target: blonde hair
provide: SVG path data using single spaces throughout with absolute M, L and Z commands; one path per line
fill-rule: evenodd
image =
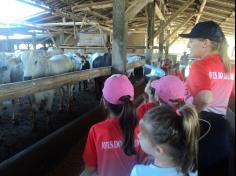
M 230 59 L 228 55 L 228 46 L 226 38 L 223 32 L 222 31 L 223 38 L 222 36 L 222 40 L 218 42 L 216 41 L 210 41 L 212 42 L 213 50 L 217 50 L 221 56 L 221 58 L 226 70 L 226 73 L 229 74 L 231 73 L 231 68 Z
M 188 175 L 189 172 L 195 172 L 197 169 L 198 158 L 197 160 L 198 152 L 198 139 L 200 131 L 199 126 L 199 121 L 198 114 L 196 110 L 193 105 L 186 105 L 179 109 L 177 114 L 175 109 L 165 105 L 161 105 L 163 106 L 157 107 L 152 109 L 146 113 L 141 121 L 140 126 L 145 132 L 150 134 L 146 134 L 150 140 L 153 145 L 162 144 L 166 147 L 166 151 L 176 165 L 178 171 L 182 172 L 184 175 Z M 145 125 L 143 123 L 148 123 L 151 127 L 150 129 L 146 129 Z

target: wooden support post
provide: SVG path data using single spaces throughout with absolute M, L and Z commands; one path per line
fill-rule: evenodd
M 147 13 L 148 22 L 147 31 L 147 42 L 146 47 L 147 45 L 146 58 L 146 62 L 147 64 L 151 64 L 152 62 L 153 51 L 154 37 L 154 30 L 155 14 L 155 4 L 154 2 L 149 4 L 148 4 L 146 9 Z
M 128 0 L 113 0 L 113 37 L 112 56 L 112 65 L 116 71 L 123 73 L 126 72 L 127 54 L 127 47 L 128 23 L 129 22 L 125 21 L 125 14 L 126 8 L 128 4 Z
M 161 32 L 159 36 L 159 57 L 162 61 L 163 58 L 164 48 L 164 30 L 162 31 Z M 164 12 L 164 10 L 163 6 L 164 8 L 163 4 L 160 4 L 160 9 L 161 7 L 162 12 Z M 162 20 L 160 22 L 160 27 L 164 25 L 165 22 Z
M 168 59 L 169 51 L 169 46 L 170 42 L 169 39 L 167 40 L 165 40 L 166 45 L 165 46 L 165 59 Z M 171 35 L 170 34 L 170 30 L 167 31 L 167 36 Z

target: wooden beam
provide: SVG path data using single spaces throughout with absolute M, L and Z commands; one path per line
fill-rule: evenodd
M 168 34 L 168 36 L 164 41 L 164 43 L 174 36 L 175 34 L 176 36 L 176 34 L 181 28 L 187 24 L 188 24 L 188 22 L 196 15 L 193 15 L 189 17 L 185 22 L 178 25 L 173 31 L 169 36 Z
M 108 1 L 97 2 L 91 3 L 86 3 L 78 5 L 72 7 L 72 9 L 74 12 L 85 11 L 88 9 L 86 8 L 96 9 L 100 9 L 111 8 L 112 6 L 112 1 L 110 0 Z
M 100 28 L 106 31 L 109 31 L 109 33 L 112 29 L 109 28 L 104 26 L 98 24 L 100 23 L 92 21 L 91 21 L 89 22 L 68 22 L 62 23 L 64 22 L 56 23 L 49 23 L 35 24 L 35 26 L 42 27 L 54 27 L 63 26 L 67 26 L 82 25 L 89 25 L 97 27 L 99 25 L 99 27 L 102 27 Z
M 60 45 L 59 48 L 64 49 L 75 49 L 73 50 L 82 49 L 104 49 L 104 46 L 78 46 L 64 45 Z M 146 46 L 127 46 L 127 49 L 146 49 Z M 155 46 L 153 46 L 153 49 L 159 49 L 159 47 Z
M 95 11 L 94 11 L 90 8 L 89 7 L 87 12 L 92 15 L 95 16 L 96 16 L 103 19 L 107 21 L 112 20 L 110 18 L 104 15 L 102 15 L 99 13 Z
M 226 22 L 229 21 L 227 20 L 235 16 L 235 11 L 231 11 L 233 12 L 221 22 L 220 25 L 222 25 Z
M 155 5 L 155 12 L 159 19 L 165 21 L 166 21 L 166 20 L 160 9 L 156 3 Z
M 125 20 L 126 21 L 128 22 L 129 21 L 133 19 L 147 4 L 154 1 L 155 0 L 135 0 L 128 8 L 126 11 Z
M 177 36 L 170 42 L 169 47 L 175 42 L 176 42 L 176 40 L 180 37 L 178 36 Z M 180 33 L 185 33 L 189 31 L 190 29 L 189 25 L 188 27 L 187 27 Z M 192 28 L 192 27 L 191 26 L 191 28 Z
M 219 5 L 223 7 L 235 8 L 235 1 L 229 2 L 230 1 L 225 1 L 219 0 L 221 1 L 213 0 L 208 0 L 209 2 L 215 5 Z
M 143 60 L 139 61 L 137 61 L 132 63 L 126 64 L 126 68 L 127 70 L 130 69 L 139 67 L 144 66 L 146 62 Z
M 196 20 L 195 24 L 197 24 L 198 23 L 203 12 L 205 6 L 207 2 L 207 0 L 203 0 L 203 1 L 200 7 L 199 13 Z
M 228 17 L 226 16 L 224 16 L 216 13 L 208 12 L 205 11 L 203 14 L 203 16 L 208 16 L 212 18 L 212 20 L 217 19 L 223 20 Z
M 164 0 L 160 0 L 160 2 L 163 6 L 164 10 L 165 13 L 169 13 L 169 11 Z
M 155 18 L 155 5 L 157 5 L 153 2 L 154 3 L 149 3 L 146 7 L 147 19 L 148 23 L 147 28 L 147 38 L 146 42 L 147 40 L 146 47 L 147 45 L 146 54 L 146 60 L 147 64 L 151 64 L 152 62 L 153 53 L 154 37 L 153 37 L 155 29 L 154 27 L 155 25 L 154 26 Z
M 154 38 L 158 36 L 161 32 L 163 32 L 166 27 L 174 20 L 178 17 L 178 15 L 182 13 L 184 11 L 193 3 L 194 3 L 195 0 L 187 0 L 189 1 L 185 2 L 185 4 L 179 8 L 176 12 L 172 14 L 170 18 L 162 25 L 164 26 L 160 26 L 160 27 L 156 32 L 154 36 Z
M 8 84 L 4 84 L 0 85 L 0 93 L 1 91 L 0 98 L 0 102 L 6 100 L 20 97 L 32 94 L 37 92 L 49 90 L 58 88 L 68 84 L 72 84 L 77 83 L 82 80 L 85 80 L 94 78 L 102 76 L 110 75 L 111 73 L 111 67 L 103 67 L 105 68 L 100 68 L 89 70 L 67 73 L 59 75 L 42 78 L 36 79 L 30 81 L 26 81 Z
M 113 0 L 113 29 L 112 50 L 112 65 L 115 69 L 117 71 L 121 73 L 125 73 L 126 72 L 126 68 L 125 66 L 127 62 L 126 57 L 127 59 L 127 48 L 128 28 L 128 21 L 125 20 L 126 15 L 126 11 L 128 4 L 128 0 Z

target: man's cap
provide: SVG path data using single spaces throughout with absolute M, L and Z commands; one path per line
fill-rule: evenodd
M 206 21 L 204 22 L 200 22 L 195 25 L 190 33 L 186 34 L 179 34 L 180 37 L 187 38 L 201 38 L 208 39 L 214 41 L 220 42 L 223 38 L 224 35 L 220 26 L 216 23 L 212 21 Z
M 103 96 L 105 99 L 107 101 L 112 104 L 116 105 L 119 104 L 123 104 L 122 100 L 121 102 L 120 99 L 121 97 L 126 96 L 130 96 L 130 100 L 133 101 L 134 99 L 134 88 L 132 84 L 126 75 L 116 74 L 115 74 L 106 79 L 106 80 L 104 84 L 104 87 L 102 91 L 103 92 Z
M 183 101 L 184 101 L 185 93 L 185 87 L 184 82 L 183 82 L 177 77 L 172 75 L 168 75 L 163 77 L 158 80 L 154 80 L 151 84 L 151 87 L 155 89 L 155 93 L 161 101 L 164 101 L 161 103 L 164 103 L 172 107 L 176 107 L 176 102 Z

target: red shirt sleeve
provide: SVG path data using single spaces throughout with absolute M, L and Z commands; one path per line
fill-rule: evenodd
M 200 62 L 196 61 L 191 65 L 190 72 L 189 76 L 187 80 L 187 86 L 192 96 L 193 96 L 197 95 L 199 91 L 204 90 L 211 90 L 211 82 L 209 76 L 209 71 L 207 69 L 207 62 L 205 65 L 204 62 Z
M 158 106 L 154 103 L 151 102 L 149 103 L 142 104 L 138 106 L 137 111 L 138 120 L 140 121 L 144 115 L 145 113 L 146 112 L 156 106 Z
M 85 149 L 83 155 L 83 159 L 86 165 L 91 167 L 95 167 L 96 169 L 97 165 L 97 156 L 95 140 L 96 138 L 95 131 L 94 127 L 91 127 L 89 133 L 86 144 Z

